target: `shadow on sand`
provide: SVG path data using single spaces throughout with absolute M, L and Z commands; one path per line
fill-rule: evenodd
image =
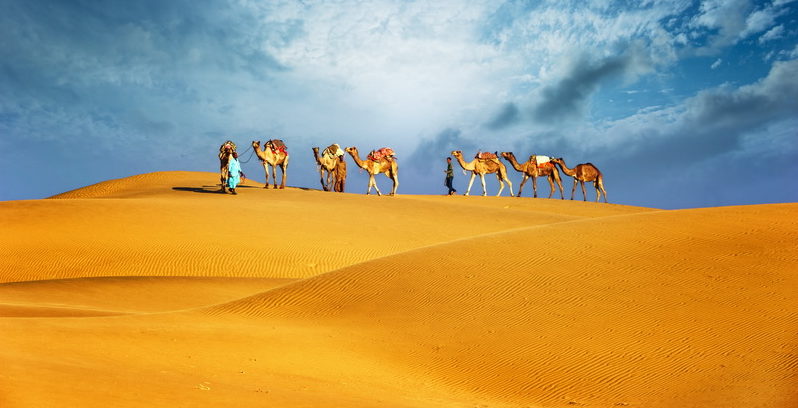
M 224 192 L 220 189 L 219 185 L 206 185 L 201 187 L 173 187 L 172 189 L 176 191 L 183 191 L 199 193 L 222 194 L 229 194 Z M 256 188 L 258 187 L 250 186 L 239 185 L 236 189 L 249 188 Z

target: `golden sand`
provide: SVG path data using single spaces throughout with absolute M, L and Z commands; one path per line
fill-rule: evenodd
M 0 407 L 617 407 L 797 407 L 798 398 L 798 203 L 669 211 L 589 202 L 504 197 L 414 196 L 379 197 L 293 188 L 273 190 L 248 180 L 236 196 L 218 194 L 215 173 L 161 172 L 108 181 L 43 200 L 0 202 Z

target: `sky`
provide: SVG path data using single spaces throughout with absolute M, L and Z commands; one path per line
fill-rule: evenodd
M 263 182 L 263 167 L 245 150 L 253 140 L 283 139 L 291 152 L 287 185 L 319 188 L 319 178 L 310 148 L 331 145 L 356 146 L 363 152 L 386 146 L 396 150 L 400 168 L 399 194 L 443 194 L 445 159 L 452 150 L 462 150 L 467 158 L 479 151 L 512 151 L 519 159 L 535 154 L 564 158 L 569 166 L 590 161 L 602 171 L 611 203 L 670 209 L 798 201 L 798 0 L 612 1 L 282 1 L 122 0 L 94 1 L 0 0 L 0 168 L 7 176 L 0 184 L 0 200 L 38 199 L 110 179 L 157 171 L 218 171 L 217 147 L 227 139 L 237 142 L 247 177 Z M 367 178 L 349 158 L 348 192 L 366 192 Z M 454 186 L 463 193 L 469 177 L 456 170 Z M 499 186 L 494 176 L 487 175 L 488 194 L 495 195 Z M 522 176 L 508 167 L 516 192 Z M 548 183 L 540 178 L 538 195 L 548 196 Z M 566 199 L 570 198 L 572 179 L 563 176 Z M 379 188 L 390 190 L 390 180 L 379 175 Z M 482 194 L 478 180 L 470 194 Z M 532 197 L 529 182 L 522 196 Z

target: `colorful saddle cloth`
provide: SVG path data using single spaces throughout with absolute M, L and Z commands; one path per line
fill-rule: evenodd
M 534 160 L 538 168 L 543 168 L 552 167 L 555 165 L 554 164 L 549 156 L 539 155 L 531 155 L 529 160 Z
M 484 160 L 495 159 L 493 160 L 498 160 L 498 158 L 497 154 L 489 152 L 478 152 L 475 156 L 476 159 Z
M 368 156 L 368 160 L 377 161 L 384 159 L 395 159 L 395 153 L 393 149 L 386 147 L 380 149 L 371 151 Z
M 271 148 L 272 152 L 276 154 L 276 153 L 281 152 L 285 154 L 287 154 L 287 148 L 283 141 L 279 139 L 272 139 L 267 142 L 267 143 Z

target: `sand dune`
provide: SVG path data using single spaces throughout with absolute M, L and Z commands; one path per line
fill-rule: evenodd
M 164 172 L 108 181 L 44 200 L 0 202 L 3 256 L 0 266 L 0 346 L 0 406 L 199 406 L 496 407 L 617 406 L 662 407 L 798 407 L 798 275 L 798 203 L 669 211 L 614 205 L 530 198 L 417 196 L 378 197 L 290 188 L 278 192 L 251 182 L 235 196 L 214 193 L 214 173 Z

